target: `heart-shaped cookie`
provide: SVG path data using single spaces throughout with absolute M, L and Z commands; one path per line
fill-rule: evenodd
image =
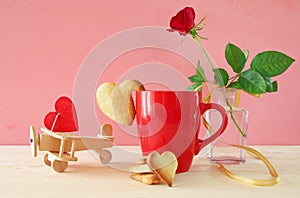
M 133 90 L 145 90 L 143 84 L 135 80 L 126 80 L 116 86 L 113 82 L 105 82 L 100 85 L 97 89 L 96 94 L 97 103 L 102 112 L 107 116 L 113 120 L 121 124 L 126 125 L 131 125 L 134 119 L 135 115 L 135 109 L 133 100 L 131 94 Z
M 149 154 L 147 158 L 147 163 L 156 175 L 160 177 L 160 179 L 170 187 L 172 187 L 172 184 L 175 177 L 176 171 L 178 166 L 178 162 L 176 156 L 171 152 L 168 151 L 164 152 L 161 156 L 158 152 L 154 151 Z
M 115 87 L 115 83 L 109 82 L 103 82 L 97 89 L 96 94 L 96 98 L 98 106 L 103 113 L 111 119 L 115 121 L 116 121 L 113 115 L 112 104 L 112 92 Z
M 44 121 L 45 127 L 49 130 L 51 130 L 57 132 L 67 132 L 78 131 L 78 126 L 77 117 L 74 105 L 72 101 L 72 100 L 67 97 L 63 96 L 63 97 L 58 98 L 56 102 L 55 103 L 55 112 L 50 112 L 45 116 Z

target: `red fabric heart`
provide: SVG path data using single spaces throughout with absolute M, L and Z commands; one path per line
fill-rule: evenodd
M 67 132 L 78 131 L 78 125 L 76 111 L 73 103 L 72 100 L 67 97 L 63 96 L 63 97 L 58 98 L 56 102 L 55 103 L 55 108 L 56 112 L 50 112 L 45 116 L 44 121 L 45 127 L 50 130 L 51 130 L 52 127 L 55 119 L 58 113 L 59 113 L 58 117 L 57 118 L 52 131 L 59 132 Z

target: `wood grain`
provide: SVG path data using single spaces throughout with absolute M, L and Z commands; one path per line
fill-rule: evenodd
M 176 175 L 172 189 L 162 184 L 156 185 L 147 185 L 130 179 L 131 173 L 119 170 L 103 165 L 86 151 L 77 152 L 78 162 L 70 162 L 67 170 L 63 173 L 58 174 L 54 172 L 48 167 L 43 164 L 43 156 L 44 152 L 39 152 L 37 158 L 31 157 L 31 151 L 29 146 L 0 146 L 0 197 L 58 197 L 99 197 L 203 197 L 207 198 L 212 197 L 276 197 L 300 197 L 300 192 L 299 188 L 300 184 L 300 146 L 266 146 L 254 147 L 269 159 L 277 170 L 281 179 L 279 184 L 269 187 L 260 187 L 248 185 L 234 181 L 222 174 L 217 167 L 209 164 L 204 158 L 196 157 L 190 171 L 186 173 Z M 229 167 L 233 171 L 238 172 L 244 175 L 256 177 L 265 177 L 267 172 L 261 162 L 248 156 L 247 164 Z

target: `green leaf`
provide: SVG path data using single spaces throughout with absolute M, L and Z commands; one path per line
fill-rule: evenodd
M 278 88 L 278 86 L 277 81 L 272 82 L 272 79 L 269 77 L 264 77 L 266 84 L 267 87 L 266 92 L 277 92 Z
M 197 75 L 192 75 L 194 76 L 190 76 L 189 79 L 191 82 L 197 82 L 195 83 L 199 82 L 197 83 L 203 82 L 203 79 Z
M 256 55 L 252 61 L 250 66 L 252 70 L 258 71 L 258 72 L 264 76 L 270 77 L 277 76 L 281 74 L 287 70 L 288 68 L 295 60 L 288 56 L 280 52 L 274 51 L 265 51 Z
M 198 76 L 202 79 L 204 80 L 202 81 L 207 81 L 205 75 L 205 73 L 203 69 L 200 64 L 200 61 L 198 61 L 196 71 L 196 75 Z
M 187 88 L 187 91 L 202 91 L 202 86 L 201 88 L 202 83 L 197 83 L 193 84 Z
M 265 93 L 267 88 L 266 83 L 263 77 L 257 72 L 253 70 L 249 69 L 241 73 L 239 78 L 238 81 L 243 90 L 251 94 L 260 94 Z
M 227 87 L 227 88 L 231 88 L 242 89 L 242 88 L 238 81 L 234 81 L 236 82 L 231 82 Z
M 264 77 L 264 78 L 266 85 L 267 88 L 266 89 L 267 92 L 272 92 L 273 89 L 272 84 L 272 79 L 269 77 Z
M 225 69 L 221 68 L 217 68 L 213 69 L 214 74 L 214 78 L 215 82 L 221 86 L 226 86 L 228 82 L 229 78 L 229 76 Z
M 273 91 L 271 92 L 277 92 L 278 90 L 278 85 L 277 81 L 273 81 L 275 82 L 272 82 Z
M 235 73 L 241 73 L 245 65 L 247 59 L 246 58 L 244 53 L 241 49 L 234 45 L 230 43 L 228 43 L 225 50 L 225 57 L 227 61 L 227 62 L 232 68 Z
M 189 91 L 201 91 L 202 89 L 202 83 L 207 81 L 205 75 L 203 68 L 200 65 L 200 61 L 198 61 L 196 70 L 196 74 L 189 77 L 189 80 L 194 83 L 195 84 L 193 84 L 186 89 Z

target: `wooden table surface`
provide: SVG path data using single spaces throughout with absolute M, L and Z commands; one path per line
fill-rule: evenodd
M 195 157 L 193 165 L 189 172 L 176 175 L 172 189 L 163 184 L 155 185 L 148 185 L 129 179 L 130 173 L 126 171 L 122 171 L 108 166 L 104 166 L 98 161 L 87 151 L 76 152 L 79 161 L 69 163 L 67 170 L 63 173 L 56 173 L 50 168 L 43 165 L 42 160 L 43 153 L 40 152 L 36 158 L 31 157 L 31 151 L 29 146 L 0 146 L 0 198 L 15 197 L 107 197 L 150 197 L 154 198 L 163 197 L 246 197 L 256 198 L 261 197 L 283 197 L 287 198 L 294 197 L 300 197 L 300 146 L 266 146 L 254 147 L 268 158 L 272 163 L 278 172 L 280 179 L 279 184 L 273 186 L 263 187 L 254 186 L 237 182 L 229 178 L 219 171 L 218 166 L 211 165 L 202 157 Z M 268 177 L 268 173 L 263 164 L 259 161 L 248 157 L 245 165 L 238 165 L 230 166 L 229 168 L 238 172 L 243 175 L 264 178 Z

